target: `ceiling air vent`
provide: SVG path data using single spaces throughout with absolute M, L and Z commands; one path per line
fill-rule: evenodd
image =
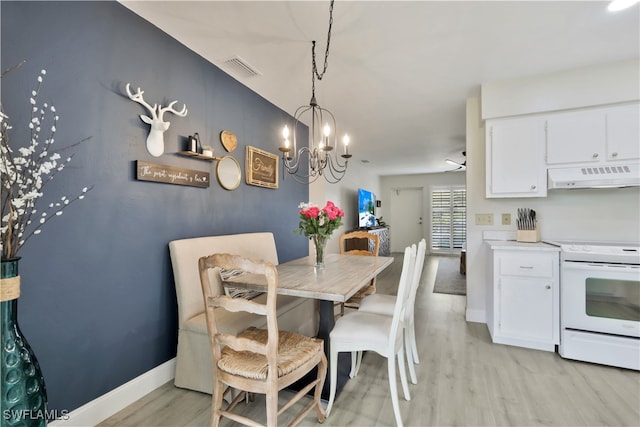
M 252 66 L 239 56 L 235 56 L 223 62 L 226 69 L 227 69 L 235 75 L 241 77 L 253 77 L 262 74 Z

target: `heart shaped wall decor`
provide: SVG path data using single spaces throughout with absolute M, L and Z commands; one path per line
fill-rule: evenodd
M 221 142 L 223 146 L 228 152 L 232 152 L 237 146 L 237 138 L 235 134 L 229 131 L 222 131 L 220 136 Z

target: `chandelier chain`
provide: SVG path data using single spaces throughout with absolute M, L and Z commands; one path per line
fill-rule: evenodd
M 313 76 L 312 81 L 316 77 L 321 80 L 326 72 L 328 65 L 328 60 L 329 52 L 331 37 L 331 33 L 333 21 L 333 14 L 334 0 L 331 0 L 329 14 L 329 24 L 325 54 L 324 61 L 323 69 L 320 74 L 317 67 L 315 50 L 316 40 L 312 41 L 312 60 Z M 313 89 L 315 89 L 315 85 L 313 84 Z
M 343 139 L 344 149 L 342 154 L 337 153 L 337 130 L 335 118 L 330 111 L 318 105 L 315 96 L 315 79 L 321 80 L 327 71 L 332 29 L 334 0 L 330 0 L 329 23 L 323 69 L 319 72 L 316 60 L 316 40 L 312 41 L 312 92 L 309 104 L 299 107 L 294 114 L 293 133 L 293 142 L 292 147 L 289 138 L 289 130 L 286 125 L 283 130 L 283 145 L 278 149 L 282 152 L 283 170 L 283 178 L 286 172 L 300 183 L 307 184 L 315 181 L 322 176 L 331 184 L 339 182 L 347 171 L 348 161 L 352 156 L 348 150 L 349 139 L 346 133 Z M 304 114 L 311 114 L 310 123 L 307 129 L 309 136 L 308 146 L 297 148 L 296 137 L 298 126 Z

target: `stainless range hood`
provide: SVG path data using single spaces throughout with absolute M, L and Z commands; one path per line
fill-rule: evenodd
M 611 164 L 603 166 L 552 168 L 548 168 L 548 189 L 600 188 L 609 188 L 635 186 L 640 186 L 640 165 L 636 163 L 634 164 Z

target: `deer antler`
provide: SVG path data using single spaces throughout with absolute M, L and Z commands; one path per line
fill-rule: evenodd
M 137 88 L 137 92 L 135 94 L 131 94 L 130 83 L 126 83 L 126 89 L 127 93 L 130 99 L 142 105 L 147 108 L 152 115 L 153 120 L 158 118 L 156 111 L 157 105 L 155 103 L 153 107 L 145 101 L 144 102 L 143 95 L 144 91 L 142 91 L 140 87 Z
M 183 117 L 187 115 L 188 111 L 186 105 L 187 104 L 184 104 L 182 110 L 178 111 L 173 108 L 173 105 L 177 103 L 177 99 L 166 106 L 167 107 L 162 108 L 158 108 L 158 115 L 161 119 L 163 116 L 164 112 L 168 111 L 176 115 Z
M 176 100 L 170 103 L 165 107 L 154 103 L 153 107 L 143 100 L 143 92 L 139 87 L 136 93 L 132 93 L 129 82 L 126 85 L 126 91 L 130 99 L 144 106 L 149 110 L 151 117 L 140 115 L 140 119 L 145 123 L 150 125 L 150 129 L 146 143 L 147 149 L 151 155 L 158 157 L 164 153 L 164 146 L 163 133 L 170 127 L 170 122 L 163 120 L 163 114 L 168 111 L 179 116 L 183 117 L 187 115 L 187 110 L 186 103 L 179 112 L 172 107 L 178 102 Z

